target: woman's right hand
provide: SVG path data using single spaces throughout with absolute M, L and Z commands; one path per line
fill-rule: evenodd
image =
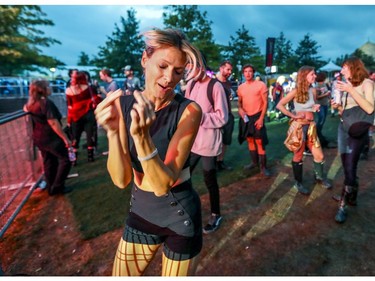
M 143 138 L 147 136 L 149 132 L 149 129 L 153 122 L 155 121 L 156 117 L 154 109 L 154 104 L 149 100 L 139 91 L 134 91 L 133 95 L 136 100 L 131 111 L 132 123 L 131 121 L 130 132 L 133 137 L 134 138 L 138 137 Z
M 121 89 L 119 89 L 114 92 L 110 92 L 104 100 L 98 104 L 97 108 L 95 110 L 95 114 L 97 122 L 108 132 L 109 131 L 118 131 L 119 125 L 119 120 L 120 116 L 115 104 L 115 102 L 122 94 L 123 93 Z
M 293 118 L 294 119 L 305 119 L 305 117 L 306 117 L 304 112 L 296 112 Z

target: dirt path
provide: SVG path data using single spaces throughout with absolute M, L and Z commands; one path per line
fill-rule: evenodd
M 291 188 L 293 181 L 289 159 L 282 159 L 271 167 L 274 176 L 267 179 L 262 178 L 256 175 L 221 189 L 222 212 L 224 219 L 221 227 L 217 232 L 204 236 L 204 244 L 197 276 L 287 276 L 304 275 L 327 276 L 337 275 L 356 276 L 368 276 L 375 275 L 375 244 L 371 241 L 375 240 L 375 180 L 375 150 L 372 148 L 369 161 L 360 161 L 359 168 L 360 188 L 357 207 L 350 207 L 348 221 L 342 225 L 336 224 L 333 219 L 337 209 L 337 203 L 331 199 L 332 195 L 338 193 L 341 188 L 343 175 L 335 149 L 325 150 L 328 177 L 333 179 L 334 186 L 333 190 L 326 190 L 313 184 L 312 163 L 311 156 L 305 159 L 304 184 L 313 191 L 309 197 L 301 195 Z M 79 233 L 68 201 L 63 196 L 51 198 L 44 192 L 36 191 L 30 200 L 34 200 L 33 204 L 26 204 L 16 220 L 0 242 L 1 262 L 5 275 L 61 276 L 107 276 L 111 274 L 112 261 L 122 229 L 113 231 L 91 240 L 83 240 Z M 160 275 L 160 252 L 147 270 L 146 275 Z M 209 200 L 206 195 L 201 197 L 203 209 L 203 218 L 205 223 L 208 213 Z

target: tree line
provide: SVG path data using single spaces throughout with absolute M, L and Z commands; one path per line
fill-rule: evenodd
M 64 66 L 64 63 L 55 58 L 44 55 L 39 47 L 48 47 L 54 44 L 62 44 L 57 40 L 46 36 L 37 26 L 54 26 L 53 21 L 46 19 L 47 15 L 36 5 L 2 5 L 0 9 L 0 75 L 5 76 L 20 75 L 26 70 L 34 70 L 40 67 L 55 67 Z M 207 11 L 201 11 L 197 5 L 169 5 L 163 7 L 162 19 L 165 28 L 177 28 L 184 32 L 191 42 L 204 53 L 211 68 L 217 69 L 221 61 L 228 59 L 235 65 L 249 63 L 253 64 L 258 71 L 263 75 L 265 66 L 265 54 L 262 54 L 249 30 L 244 24 L 229 37 L 228 45 L 216 44 L 211 27 L 213 22 L 208 19 Z M 82 51 L 78 58 L 77 65 L 93 65 L 99 68 L 106 67 L 111 69 L 115 73 L 122 73 L 123 65 L 131 65 L 141 74 L 142 70 L 139 62 L 142 54 L 143 42 L 139 35 L 139 28 L 140 22 L 136 16 L 136 11 L 131 7 L 115 26 L 112 33 L 100 48 L 98 53 L 92 57 Z M 291 73 L 303 65 L 310 65 L 319 68 L 328 62 L 319 57 L 320 45 L 313 39 L 311 34 L 307 33 L 298 43 L 297 47 L 294 49 L 290 40 L 285 37 L 284 33 L 280 32 L 279 36 L 275 40 L 275 46 L 273 58 L 273 65 L 278 65 L 278 73 Z M 360 57 L 371 70 L 375 67 L 374 58 L 357 49 L 353 54 L 346 54 L 336 58 L 335 63 L 339 65 L 348 57 L 354 55 Z M 239 75 L 237 67 L 234 67 L 235 77 Z

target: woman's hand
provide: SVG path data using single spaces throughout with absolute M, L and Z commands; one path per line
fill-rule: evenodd
M 64 139 L 65 146 L 68 148 L 72 146 L 72 141 L 71 143 L 70 139 L 66 138 L 67 139 Z
M 112 131 L 114 132 L 118 131 L 119 127 L 119 121 L 120 115 L 115 105 L 115 101 L 122 95 L 122 90 L 120 89 L 114 92 L 110 92 L 106 98 L 101 102 L 100 102 L 95 110 L 95 114 L 97 122 L 108 132 L 108 131 Z
M 149 133 L 149 129 L 152 123 L 155 121 L 156 117 L 154 110 L 154 104 L 149 100 L 139 91 L 134 91 L 133 94 L 136 100 L 131 111 L 132 123 L 131 121 L 130 132 L 133 138 L 138 137 L 145 137 Z
M 294 119 L 305 119 L 305 117 L 306 117 L 304 112 L 296 112 L 294 117 L 291 118 Z
M 319 112 L 320 110 L 320 104 L 314 104 L 312 107 L 313 112 Z
M 350 93 L 353 88 L 352 83 L 351 85 L 350 81 L 345 81 L 347 82 L 341 81 L 337 81 L 336 87 L 338 87 L 336 88 L 343 92 L 346 92 Z

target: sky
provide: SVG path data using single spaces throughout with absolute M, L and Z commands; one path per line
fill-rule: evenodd
M 312 40 L 316 41 L 320 47 L 318 51 L 323 60 L 334 60 L 342 55 L 349 54 L 369 41 L 375 44 L 375 30 L 374 25 L 375 5 L 364 5 L 367 3 L 357 2 L 362 5 L 347 4 L 343 5 L 279 5 L 261 1 L 268 5 L 246 5 L 242 4 L 232 5 L 199 5 L 199 10 L 207 12 L 207 19 L 212 21 L 212 30 L 216 43 L 228 45 L 231 36 L 235 36 L 237 31 L 243 25 L 255 39 L 256 44 L 260 47 L 261 53 L 265 54 L 266 41 L 267 37 L 278 37 L 282 31 L 285 37 L 292 42 L 293 49 L 295 49 L 306 34 L 310 34 Z M 54 57 L 68 65 L 76 65 L 81 51 L 91 56 L 99 54 L 99 46 L 105 46 L 108 36 L 112 35 L 115 25 L 120 23 L 121 16 L 126 18 L 126 11 L 133 7 L 136 11 L 136 17 L 140 22 L 140 32 L 155 27 L 163 28 L 162 16 L 163 5 L 144 4 L 131 6 L 127 5 L 107 5 L 100 4 L 68 5 L 44 5 L 42 1 L 41 8 L 54 23 L 53 27 L 39 27 L 44 31 L 46 36 L 59 40 L 62 44 L 43 49 L 44 54 Z

